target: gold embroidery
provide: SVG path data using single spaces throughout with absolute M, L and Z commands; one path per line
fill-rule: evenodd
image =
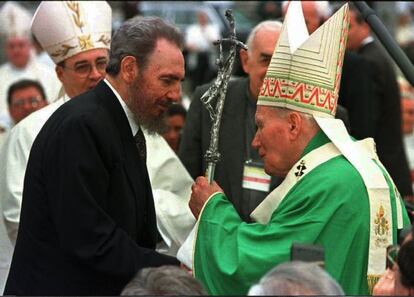
M 375 225 L 375 234 L 380 236 L 388 234 L 389 230 L 389 223 L 387 219 L 385 218 L 384 213 L 384 209 L 382 205 L 381 205 L 378 212 L 376 213 L 376 217 L 374 221 Z
M 101 42 L 105 44 L 106 45 L 110 44 L 111 39 L 102 34 L 98 40 L 97 41 L 97 42 Z
M 53 53 L 50 54 L 54 57 L 58 57 L 61 56 L 63 57 L 67 55 L 70 50 L 75 48 L 78 46 L 72 46 L 65 44 L 63 44 L 61 49 L 59 49 Z
M 90 35 L 85 35 L 78 37 L 79 41 L 79 43 L 81 50 L 87 50 L 95 47 L 91 39 L 91 35 L 89 34 Z
M 81 28 L 85 25 L 84 24 L 81 20 L 80 10 L 79 7 L 79 3 L 77 2 L 71 1 L 67 1 L 67 6 L 72 10 L 74 14 L 72 15 L 74 22 L 78 28 L 83 29 Z

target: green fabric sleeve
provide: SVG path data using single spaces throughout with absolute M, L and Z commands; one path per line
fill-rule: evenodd
M 336 157 L 315 169 L 293 187 L 273 214 L 270 222 L 266 225 L 255 223 L 248 224 L 242 221 L 232 205 L 223 194 L 218 194 L 209 201 L 199 219 L 194 258 L 194 274 L 205 286 L 210 294 L 236 295 L 246 294 L 250 286 L 257 282 L 265 273 L 278 264 L 290 260 L 290 249 L 293 242 L 323 245 L 325 252 L 325 268 L 340 283 L 347 294 L 367 294 L 366 278 L 369 234 L 369 204 L 366 190 L 361 178 L 355 169 L 342 157 Z

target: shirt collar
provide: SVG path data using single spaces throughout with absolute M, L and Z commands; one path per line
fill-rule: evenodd
M 116 90 L 110 83 L 107 79 L 104 79 L 104 81 L 110 88 L 114 93 L 116 97 L 120 103 L 127 117 L 130 127 L 131 127 L 132 135 L 135 136 L 135 135 L 138 131 L 140 129 L 139 125 L 136 124 L 132 111 L 130 110 L 125 102 L 120 95 Z

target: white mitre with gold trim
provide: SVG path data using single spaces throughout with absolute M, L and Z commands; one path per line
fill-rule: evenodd
M 31 30 L 43 48 L 50 56 L 56 64 L 78 53 L 97 48 L 104 48 L 109 49 L 111 39 L 112 9 L 106 1 L 42 1 L 36 11 L 31 24 Z
M 1 35 L 8 37 L 14 37 L 29 38 L 30 36 L 30 24 L 32 17 L 31 13 L 26 9 L 19 4 L 13 1 L 8 1 L 0 8 L 0 31 Z

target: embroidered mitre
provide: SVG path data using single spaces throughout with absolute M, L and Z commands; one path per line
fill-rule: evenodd
M 13 1 L 8 1 L 0 8 L 0 34 L 8 38 L 13 37 L 26 38 L 30 38 L 30 23 L 32 16 L 30 12 L 18 3 Z
M 346 45 L 349 21 L 349 9 L 347 4 L 342 7 L 310 36 L 307 30 L 300 1 L 290 1 L 288 9 L 278 42 L 274 52 L 263 83 L 257 104 L 262 105 L 286 108 L 311 114 L 315 116 L 332 118 L 335 116 L 337 104 L 343 60 Z
M 106 1 L 42 1 L 36 11 L 31 24 L 31 30 L 41 45 L 53 60 L 56 64 L 76 54 L 89 50 L 99 48 L 104 48 L 109 49 L 111 40 L 112 12 L 111 8 Z

